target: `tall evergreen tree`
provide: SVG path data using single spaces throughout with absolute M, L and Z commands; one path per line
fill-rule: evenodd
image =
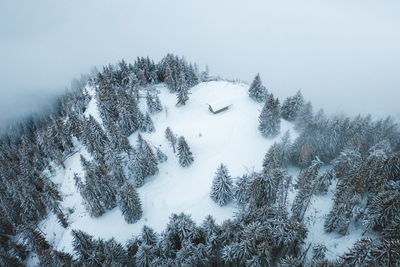
M 266 100 L 268 95 L 267 89 L 262 85 L 261 79 L 259 74 L 258 73 L 255 77 L 248 90 L 249 94 L 250 97 L 254 100 L 258 102 L 262 102 Z
M 133 180 L 133 182 L 137 188 L 144 184 L 145 174 L 145 164 L 142 159 L 138 153 L 136 149 L 133 149 L 129 155 L 128 167 L 129 173 L 129 179 Z
M 138 194 L 134 186 L 130 183 L 126 182 L 121 188 L 118 193 L 117 200 L 118 205 L 121 210 L 126 222 L 130 223 L 134 223 L 140 219 L 142 215 L 142 208 L 140 199 Z
M 176 136 L 170 128 L 171 127 L 167 127 L 165 131 L 165 137 L 169 142 L 171 145 L 173 149 L 174 154 L 176 152 L 175 147 L 175 146 L 177 142 L 177 138 Z
M 155 175 L 158 171 L 157 163 L 158 165 L 158 163 L 155 155 L 147 141 L 143 140 L 143 150 L 138 150 L 140 155 L 141 155 L 145 166 L 144 171 L 144 173 L 145 177 Z
M 163 163 L 163 162 L 167 161 L 168 158 L 166 154 L 162 152 L 160 148 L 156 147 L 156 156 L 157 160 L 159 163 Z
M 152 120 L 149 114 L 150 113 L 146 113 L 145 119 L 144 120 L 144 124 L 142 129 L 146 132 L 151 132 L 155 131 L 155 128 Z
M 311 124 L 313 117 L 313 110 L 311 102 L 310 101 L 305 104 L 304 105 L 299 111 L 295 121 L 295 127 L 296 129 L 301 131 L 305 129 L 310 122 Z
M 302 108 L 304 104 L 304 99 L 300 90 L 293 96 L 287 97 L 283 103 L 282 104 L 281 112 L 282 114 L 282 118 L 287 120 L 290 121 L 294 121 L 296 118 L 299 112 Z
M 178 140 L 178 144 L 177 146 L 179 162 L 182 167 L 187 167 L 191 165 L 193 163 L 194 159 L 189 147 L 184 137 L 182 135 Z
M 232 186 L 233 188 L 232 179 L 230 175 L 229 175 L 227 167 L 225 165 L 221 164 L 216 173 L 216 175 L 213 181 L 210 195 L 213 200 L 219 205 L 222 206 L 228 203 L 233 197 Z
M 189 96 L 189 87 L 187 82 L 185 76 L 184 72 L 181 72 L 179 77 L 177 91 L 178 89 L 177 100 L 178 98 L 177 105 L 185 105 L 186 103 L 189 99 L 188 94 Z
M 274 99 L 273 94 L 270 94 L 269 97 L 264 106 L 259 117 L 259 129 L 264 137 L 273 137 L 279 134 L 280 128 L 280 109 L 279 102 L 278 98 Z
M 151 114 L 153 114 L 161 111 L 162 110 L 162 106 L 159 98 L 157 94 L 154 96 L 149 93 L 149 90 L 146 95 L 146 102 L 148 110 Z

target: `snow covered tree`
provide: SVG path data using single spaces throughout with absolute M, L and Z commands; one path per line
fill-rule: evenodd
M 92 252 L 96 247 L 96 242 L 94 241 L 92 236 L 80 230 L 72 230 L 73 241 L 72 242 L 73 249 L 76 254 L 79 258 L 79 262 L 84 265 L 88 265 L 91 255 L 92 257 Z
M 146 114 L 145 118 L 144 123 L 141 129 L 146 132 L 151 132 L 155 131 L 155 128 L 152 120 L 149 114 L 150 113 L 146 113 Z
M 324 259 L 327 251 L 327 247 L 323 244 L 317 243 L 319 244 L 314 245 L 312 249 L 313 255 L 312 260 L 313 264 L 315 261 L 315 263 Z
M 400 182 L 395 183 L 387 183 L 381 191 L 375 196 L 371 198 L 367 205 L 367 211 L 365 215 L 364 225 L 365 225 L 367 229 L 372 229 L 376 231 L 386 229 L 394 223 L 396 218 L 400 219 Z
M 160 148 L 156 147 L 156 156 L 157 160 L 159 163 L 163 163 L 163 162 L 167 161 L 168 158 L 166 154 L 162 152 Z
M 308 124 L 312 122 L 313 118 L 313 108 L 311 103 L 310 101 L 303 105 L 302 107 L 299 111 L 295 121 L 295 126 L 296 130 L 302 131 L 303 130 L 307 127 Z
M 279 134 L 280 128 L 280 121 L 281 123 L 280 115 L 280 111 L 279 100 L 274 98 L 273 94 L 270 94 L 269 97 L 264 106 L 259 117 L 259 129 L 264 137 L 273 137 Z
M 178 92 L 177 97 L 178 100 L 177 105 L 185 105 L 186 103 L 189 99 L 188 94 L 189 96 L 189 87 L 186 80 L 185 75 L 183 72 L 181 72 L 179 77 L 177 89 Z
M 47 249 L 49 250 L 42 250 L 40 254 L 39 253 L 40 266 L 72 266 L 73 260 L 73 259 L 71 254 L 62 252 L 55 250 Z
M 231 176 L 230 176 L 227 168 L 225 165 L 221 164 L 217 171 L 213 181 L 210 195 L 213 200 L 219 205 L 222 206 L 226 204 L 233 198 L 233 194 L 232 189 L 233 185 Z
M 238 178 L 233 188 L 233 195 L 237 202 L 240 206 L 245 206 L 245 204 L 247 204 L 249 198 L 247 190 L 248 190 L 249 178 L 247 174 L 242 175 L 244 176 Z
M 176 142 L 177 144 L 177 140 L 176 136 L 170 128 L 171 127 L 167 127 L 165 131 L 165 137 L 169 142 L 171 145 L 173 149 L 174 154 L 176 152 L 175 148 Z
M 135 262 L 137 267 L 145 267 L 152 266 L 152 262 L 155 257 L 154 248 L 151 246 L 145 244 L 141 244 L 138 248 L 138 250 L 136 254 L 136 260 Z
M 171 214 L 171 215 L 165 231 L 163 235 L 165 240 L 167 240 L 169 244 L 169 248 L 168 249 L 172 251 L 180 249 L 184 240 L 195 242 L 201 238 L 201 232 L 199 228 L 190 216 L 183 213 L 177 214 Z
M 158 171 L 158 163 L 155 155 L 147 141 L 143 140 L 143 149 L 141 150 L 139 146 L 138 151 L 140 156 L 141 155 L 144 166 L 143 172 L 145 177 L 155 175 Z
M 173 73 L 170 64 L 167 63 L 165 68 L 164 81 L 167 86 L 171 92 L 177 91 L 176 90 L 176 83 L 173 77 Z
M 297 180 L 296 188 L 298 188 L 298 192 L 294 200 L 292 207 L 292 218 L 300 222 L 302 221 L 304 217 L 310 203 L 312 196 L 316 192 L 317 188 L 317 183 L 316 179 L 318 176 L 318 172 L 322 163 L 318 158 L 313 161 L 310 167 L 301 171 Z
M 283 167 L 284 153 L 282 145 L 277 143 L 274 143 L 269 149 L 267 153 L 264 158 L 263 165 L 264 170 L 266 171 L 271 170 L 277 168 L 281 168 Z
M 365 238 L 356 242 L 350 250 L 350 251 L 341 256 L 339 262 L 338 260 L 338 265 L 343 266 L 399 266 L 400 262 L 400 240 L 396 239 L 379 239 L 373 240 L 370 238 Z
M 270 171 L 266 173 L 253 173 L 250 178 L 247 193 L 250 201 L 254 203 L 258 207 L 274 203 L 276 200 L 277 187 L 275 179 Z
M 86 147 L 87 149 L 93 156 L 96 160 L 103 158 L 104 154 L 104 147 L 110 144 L 109 140 L 107 136 L 101 126 L 96 120 L 93 116 L 89 115 L 89 119 L 86 122 L 82 137 L 83 141 L 83 143 Z
M 128 139 L 123 132 L 120 126 L 112 121 L 111 120 L 103 123 L 107 131 L 109 140 L 111 144 L 110 148 L 112 148 L 115 152 L 120 153 L 124 152 L 127 153 L 132 149 Z
M 178 156 L 179 162 L 182 167 L 187 167 L 191 165 L 193 163 L 194 159 L 194 158 L 186 141 L 184 137 L 182 136 L 178 138 L 177 151 L 178 149 Z
M 144 225 L 141 232 L 140 238 L 142 242 L 142 243 L 146 244 L 150 246 L 156 246 L 157 242 L 158 242 L 158 238 L 157 234 L 152 228 L 145 225 Z
M 248 90 L 249 94 L 250 97 L 254 100 L 258 102 L 262 102 L 266 100 L 268 95 L 267 89 L 262 85 L 261 79 L 259 74 L 258 73 L 255 77 Z
M 200 73 L 200 79 L 202 82 L 206 82 L 210 81 L 210 73 L 208 65 L 206 65 L 205 70 Z
M 289 97 L 288 96 L 285 100 L 282 105 L 281 110 L 281 114 L 283 119 L 285 119 L 289 121 L 294 121 L 296 118 L 299 112 L 302 108 L 304 104 L 304 99 L 300 90 L 293 96 Z
M 117 200 L 118 205 L 121 210 L 126 222 L 130 223 L 134 223 L 140 219 L 142 215 L 142 208 L 140 199 L 138 194 L 134 186 L 130 183 L 126 182 L 121 188 L 118 193 Z
M 145 167 L 145 164 L 140 156 L 136 150 L 137 149 L 133 149 L 129 155 L 128 167 L 129 173 L 129 179 L 133 180 L 133 182 L 137 188 L 144 184 L 145 175 L 144 171 Z
M 151 114 L 154 114 L 159 112 L 162 111 L 162 106 L 159 98 L 157 94 L 153 95 L 149 93 L 149 90 L 146 95 L 146 102 L 148 110 Z

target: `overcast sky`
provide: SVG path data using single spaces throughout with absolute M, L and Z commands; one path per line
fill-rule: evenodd
M 79 0 L 52 1 L 37 0 L 33 1 L 0 0 L 0 123 L 44 106 L 67 87 L 73 78 L 90 71 L 91 67 L 115 62 L 123 58 L 131 62 L 137 56 L 149 56 L 157 61 L 168 52 L 181 55 L 203 67 L 208 63 L 211 73 L 230 78 L 237 78 L 250 82 L 258 71 L 270 91 L 282 98 L 293 94 L 299 89 L 317 107 L 323 107 L 330 113 L 343 111 L 348 114 L 369 113 L 379 116 L 389 114 L 400 117 L 400 1 L 337 0 L 333 1 L 303 1 L 297 0 L 261 1 L 208 0 L 194 1 L 182 0 L 110 1 L 103 0 L 83 1 Z

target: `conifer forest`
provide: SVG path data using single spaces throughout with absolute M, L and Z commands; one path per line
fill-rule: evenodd
M 400 126 L 391 116 L 381 119 L 365 114 L 354 116 L 328 114 L 322 109 L 316 111 L 300 90 L 294 95 L 279 99 L 272 88 L 267 88 L 257 73 L 250 84 L 237 80 L 228 80 L 214 75 L 179 56 L 168 54 L 157 63 L 148 57 L 139 57 L 133 62 L 119 61 L 74 81 L 72 88 L 54 102 L 52 110 L 24 117 L 0 136 L 0 266 L 283 266 L 400 266 Z M 209 112 L 208 105 L 216 110 L 229 105 L 228 109 L 216 114 Z

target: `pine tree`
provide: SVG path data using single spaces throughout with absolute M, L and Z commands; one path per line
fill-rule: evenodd
M 271 170 L 277 168 L 281 168 L 283 167 L 284 153 L 282 145 L 277 143 L 274 143 L 269 149 L 267 153 L 264 158 L 263 165 L 264 171 L 266 171 Z
M 145 244 L 143 244 L 138 247 L 138 250 L 136 254 L 136 260 L 135 262 L 137 267 L 145 267 L 152 266 L 152 261 L 155 257 L 155 255 L 153 247 Z
M 142 229 L 141 235 L 140 235 L 142 243 L 143 243 L 150 246 L 156 246 L 158 239 L 157 233 L 151 228 L 145 225 L 144 225 Z
M 245 206 L 247 203 L 249 198 L 248 195 L 248 191 L 247 193 L 249 182 L 249 178 L 247 174 L 246 174 L 239 178 L 238 179 L 234 187 L 233 188 L 233 194 L 237 202 L 240 206 Z
M 133 182 L 137 188 L 144 184 L 145 174 L 145 165 L 142 159 L 139 155 L 135 148 L 133 149 L 129 155 L 128 167 L 129 173 L 129 179 L 133 180 Z
M 294 96 L 288 97 L 285 100 L 282 105 L 281 111 L 282 115 L 282 118 L 287 120 L 290 121 L 294 121 L 296 118 L 299 112 L 302 108 L 304 104 L 304 99 L 302 95 L 300 89 Z
M 165 72 L 164 81 L 167 86 L 171 92 L 175 92 L 176 90 L 176 83 L 173 77 L 173 73 L 170 64 L 167 63 L 165 68 Z
M 145 132 L 154 132 L 155 130 L 155 128 L 152 120 L 149 114 L 150 113 L 146 113 L 146 115 L 144 119 L 143 126 L 142 124 L 141 130 Z
M 178 153 L 179 162 L 182 167 L 187 167 L 191 165 L 193 163 L 194 159 L 189 147 L 184 137 L 182 136 L 178 138 L 178 143 L 177 147 Z
M 295 121 L 295 126 L 296 130 L 302 131 L 303 130 L 307 127 L 308 124 L 312 122 L 313 116 L 313 110 L 311 102 L 310 101 L 306 103 L 299 111 Z
M 177 105 L 185 105 L 186 103 L 189 99 L 188 95 L 189 93 L 189 87 L 186 80 L 184 72 L 181 72 L 179 77 L 177 91 L 178 89 L 177 100 L 178 98 Z
M 145 177 L 155 175 L 158 171 L 157 163 L 158 165 L 158 163 L 155 155 L 147 141 L 143 140 L 143 150 L 138 150 L 139 154 L 142 158 L 142 160 L 144 163 L 145 168 L 144 169 L 144 175 Z
M 92 236 L 91 236 L 80 230 L 72 230 L 73 241 L 72 242 L 73 249 L 79 258 L 81 264 L 86 265 L 87 265 L 89 259 L 92 254 L 92 252 L 95 248 L 95 243 Z
M 134 223 L 140 219 L 142 215 L 142 208 L 140 199 L 138 194 L 134 186 L 130 183 L 126 182 L 119 191 L 118 193 L 117 200 L 118 205 L 121 210 L 126 222 L 130 223 Z
M 168 158 L 166 154 L 161 151 L 161 149 L 157 147 L 156 150 L 156 157 L 158 162 L 161 163 L 162 163 L 168 160 Z
M 162 110 L 162 106 L 159 98 L 157 94 L 154 96 L 151 95 L 148 90 L 146 97 L 146 102 L 148 110 L 151 114 L 154 114 L 159 112 Z
M 177 144 L 177 140 L 176 136 L 170 128 L 171 127 L 167 127 L 165 131 L 165 137 L 169 142 L 171 145 L 173 149 L 174 154 L 176 152 L 175 148 L 176 142 Z
M 280 111 L 279 102 L 278 98 L 274 100 L 273 94 L 270 94 L 270 95 L 263 108 L 261 113 L 259 117 L 259 129 L 264 137 L 273 137 L 279 134 L 280 128 Z
M 213 181 L 210 195 L 213 200 L 219 205 L 222 206 L 228 203 L 233 197 L 232 187 L 233 187 L 232 183 L 232 179 L 228 172 L 228 170 L 226 166 L 222 164 L 221 164 L 216 173 L 216 175 Z
M 254 173 L 250 176 L 247 193 L 250 202 L 254 203 L 258 207 L 268 204 L 272 204 L 276 201 L 277 185 L 274 177 L 271 172 L 264 173 Z
M 248 90 L 249 94 L 250 97 L 254 100 L 258 102 L 262 102 L 266 100 L 268 95 L 267 89 L 263 86 L 259 75 L 258 73 L 255 77 Z

